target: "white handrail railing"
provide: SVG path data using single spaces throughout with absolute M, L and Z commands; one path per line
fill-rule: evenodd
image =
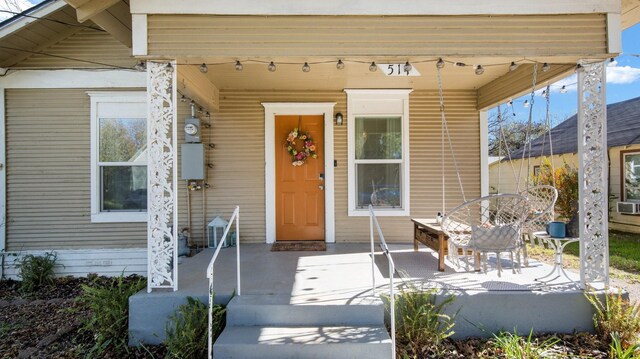
M 237 281 L 237 295 L 241 296 L 240 259 L 240 243 L 239 212 L 240 208 L 237 205 L 224 231 L 221 239 L 217 246 L 212 258 L 207 268 L 206 274 L 209 281 L 209 297 L 208 320 L 208 358 L 213 358 L 212 345 L 212 325 L 213 303 L 213 288 L 214 264 L 221 249 L 223 244 L 224 244 L 232 226 L 235 220 L 236 232 L 236 259 Z
M 389 267 L 389 282 L 390 290 L 389 288 L 390 306 L 390 318 L 392 349 L 392 359 L 396 359 L 396 339 L 395 326 L 396 322 L 395 313 L 395 291 L 394 284 L 395 264 L 391 256 L 386 242 L 372 205 L 369 205 L 370 227 L 371 252 L 372 270 L 372 292 L 375 296 L 375 267 L 374 260 L 375 262 L 374 249 L 374 224 L 381 242 L 379 246 L 388 259 Z

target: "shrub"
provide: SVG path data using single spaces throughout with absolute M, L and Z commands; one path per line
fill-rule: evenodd
M 396 298 L 395 306 L 396 316 L 396 333 L 397 349 L 401 356 L 414 356 L 421 357 L 425 352 L 437 352 L 442 341 L 454 334 L 453 328 L 455 324 L 453 317 L 443 313 L 444 309 L 454 301 L 454 296 L 445 297 L 440 303 L 436 304 L 436 289 L 421 290 L 410 284 L 408 289 L 403 290 Z
M 92 312 L 91 316 L 86 320 L 83 328 L 94 333 L 95 344 L 89 352 L 98 356 L 108 348 L 112 348 L 114 352 L 119 353 L 128 352 L 128 321 L 129 297 L 146 287 L 146 278 L 136 277 L 124 278 L 122 275 L 102 283 L 95 282 L 91 285 L 82 285 L 83 292 L 78 300 Z
M 640 333 L 640 307 L 637 305 L 622 297 L 622 292 L 615 293 L 606 293 L 604 304 L 595 293 L 585 294 L 595 309 L 594 319 L 594 325 L 596 332 L 604 342 L 610 342 L 615 335 L 619 339 L 622 349 L 626 349 L 630 348 L 637 343 Z
M 578 212 L 578 199 L 579 195 L 578 178 L 578 169 L 575 167 L 565 162 L 563 166 L 559 167 L 552 173 L 550 161 L 545 158 L 539 176 L 534 177 L 533 181 L 535 185 L 554 185 L 554 177 L 555 179 L 555 187 L 558 191 L 558 198 L 555 207 L 555 212 L 564 219 L 569 220 Z
M 197 299 L 189 297 L 187 299 L 188 303 L 180 306 L 174 315 L 172 315 L 170 322 L 167 326 L 165 343 L 167 347 L 168 356 L 172 358 L 201 358 L 206 357 L 208 348 L 208 334 L 207 330 L 208 322 L 208 306 Z M 218 336 L 224 327 L 225 323 L 226 309 L 220 305 L 214 305 L 212 316 L 212 334 L 214 341 Z
M 53 252 L 48 252 L 43 256 L 37 256 L 29 254 L 24 256 L 16 261 L 16 266 L 20 272 L 19 276 L 21 279 L 20 290 L 25 293 L 32 293 L 36 290 L 44 286 L 53 284 L 54 280 L 54 268 L 56 267 L 57 255 Z
M 519 336 L 516 329 L 513 334 L 509 332 L 501 332 L 497 335 L 494 334 L 494 338 L 492 341 L 493 347 L 505 357 L 511 359 L 511 358 L 524 359 L 536 359 L 549 356 L 550 349 L 557 343 L 559 342 L 559 338 L 551 337 L 541 342 L 533 338 L 533 330 L 531 330 L 527 338 Z

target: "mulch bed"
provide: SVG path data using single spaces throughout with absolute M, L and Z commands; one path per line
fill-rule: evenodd
M 87 278 L 57 278 L 53 286 L 47 286 L 28 296 L 22 294 L 19 290 L 19 282 L 11 280 L 0 280 L 0 358 L 82 358 L 94 344 L 93 333 L 82 329 L 83 321 L 92 314 L 75 300 L 82 292 L 81 284 L 108 283 L 112 279 L 104 277 L 91 276 Z M 131 352 L 125 358 L 163 358 L 167 352 L 164 346 L 148 346 L 143 348 L 131 348 Z M 100 357 L 107 358 L 123 358 L 123 356 L 107 351 Z M 136 280 L 133 275 L 125 280 Z

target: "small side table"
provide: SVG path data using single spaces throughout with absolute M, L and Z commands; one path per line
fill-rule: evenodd
M 560 277 L 564 277 L 573 283 L 581 285 L 569 277 L 564 268 L 563 261 L 563 253 L 564 249 L 568 244 L 580 241 L 580 238 L 569 237 L 561 238 L 551 237 L 547 232 L 534 232 L 533 235 L 545 241 L 554 251 L 554 262 L 552 270 L 546 275 L 535 279 L 537 281 L 547 283 L 554 281 Z M 555 273 L 557 275 L 550 279 L 546 279 L 554 276 Z

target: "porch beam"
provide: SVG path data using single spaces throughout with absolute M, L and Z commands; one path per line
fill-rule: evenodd
M 533 75 L 533 68 L 534 64 L 522 64 L 515 70 L 510 72 L 492 81 L 478 89 L 478 99 L 477 108 L 480 110 L 485 110 L 509 99 L 518 97 L 531 92 Z M 542 64 L 537 63 L 537 78 L 536 89 L 542 88 L 549 82 L 553 82 L 569 75 L 575 68 L 576 64 L 550 64 L 551 68 L 546 72 L 542 71 Z
M 104 11 L 100 13 L 93 16 L 91 20 L 110 34 L 119 41 L 126 46 L 130 48 L 132 47 L 132 32 L 131 28 L 126 26 L 123 22 L 107 11 Z
M 585 61 L 578 71 L 578 119 L 579 201 L 580 265 L 581 284 L 585 287 L 608 287 L 609 281 L 608 220 L 608 175 L 606 112 L 606 64 L 600 60 Z
M 99 0 L 101 1 L 93 0 L 65 0 L 67 3 L 76 9 L 76 11 L 78 22 L 82 23 L 92 18 L 96 15 L 104 11 L 119 2 L 121 0 Z
M 177 203 L 177 106 L 176 102 L 177 94 L 177 88 L 176 61 L 147 61 L 148 130 L 147 134 L 148 162 L 148 203 L 147 207 L 148 215 L 148 293 L 153 289 L 163 288 L 178 289 L 177 227 L 178 222 Z
M 404 1 L 400 7 L 396 2 L 384 0 L 352 1 L 346 2 L 339 0 L 300 0 L 293 2 L 289 0 L 274 0 L 266 1 L 244 0 L 226 1 L 190 0 L 131 0 L 132 14 L 203 14 L 226 15 L 507 15 L 530 14 L 565 14 L 622 12 L 620 0 L 538 0 L 534 2 L 527 0 L 504 1 L 500 0 L 489 0 L 481 2 L 474 0 L 461 0 L 445 2 L 414 0 Z
M 180 66 L 177 73 L 178 87 L 181 92 L 186 96 L 192 99 L 199 104 L 206 106 L 208 110 L 219 110 L 219 89 L 209 80 L 207 76 L 200 72 L 196 66 Z

